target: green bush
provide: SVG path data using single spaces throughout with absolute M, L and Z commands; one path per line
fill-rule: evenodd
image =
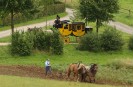
M 133 36 L 131 36 L 129 40 L 128 46 L 130 50 L 133 50 Z
M 53 29 L 53 33 L 51 39 L 51 53 L 54 54 L 59 55 L 63 54 L 63 41 L 60 37 L 60 35 L 58 31 Z
M 51 42 L 50 44 L 50 42 L 51 34 L 47 32 L 45 32 L 42 30 L 38 30 L 35 35 L 34 38 L 35 36 L 34 41 L 34 48 L 36 48 L 40 50 L 47 51 L 51 50 L 50 49 Z
M 77 45 L 77 49 L 82 50 L 84 50 L 96 52 L 100 50 L 100 42 L 99 38 L 97 34 L 92 32 L 87 33 L 85 36 L 82 37 L 78 46 Z
M 33 45 L 33 41 L 31 35 L 28 33 L 20 32 L 22 33 L 18 32 L 15 32 L 12 36 L 11 50 L 12 55 L 14 55 L 27 56 L 31 54 Z
M 121 32 L 119 32 L 115 29 L 114 29 L 108 28 L 110 29 L 106 29 L 101 35 L 101 40 L 100 38 L 101 42 L 101 46 L 104 51 L 110 51 L 121 50 L 123 45 L 124 45 L 124 42 L 120 33 Z

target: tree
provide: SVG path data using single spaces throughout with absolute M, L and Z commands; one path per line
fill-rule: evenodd
M 96 28 L 98 34 L 98 30 L 99 28 L 102 24 L 102 22 L 107 21 L 113 18 L 113 13 L 119 12 L 118 11 L 119 9 L 118 0 L 80 0 L 80 4 L 79 8 L 81 13 L 81 17 L 85 18 L 88 20 L 86 21 L 96 22 Z
M 33 0 L 0 0 L 0 14 L 2 11 L 3 14 L 1 15 L 8 14 L 9 14 L 11 18 L 11 26 L 12 34 L 14 31 L 14 15 L 18 13 L 25 13 L 23 14 L 29 13 L 33 13 L 34 3 L 33 5 Z

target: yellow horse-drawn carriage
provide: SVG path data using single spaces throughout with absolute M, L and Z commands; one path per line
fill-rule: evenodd
M 69 36 L 72 35 L 70 36 L 80 37 L 84 35 L 89 31 L 92 31 L 92 28 L 88 27 L 85 27 L 85 23 L 83 22 L 71 22 L 68 20 L 62 20 L 64 21 L 60 21 L 60 25 L 59 23 L 57 27 L 61 35 L 63 36 L 64 42 L 69 43 L 70 41 L 69 37 L 67 36 Z

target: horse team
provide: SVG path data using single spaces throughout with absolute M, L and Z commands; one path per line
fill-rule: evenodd
M 92 64 L 91 66 L 87 66 L 81 63 L 73 63 L 71 64 L 70 64 L 68 68 L 67 73 L 68 78 L 70 78 L 70 74 L 73 73 L 74 77 L 74 79 L 76 79 L 78 81 L 84 82 L 88 81 L 87 78 L 89 79 L 89 82 L 93 83 L 91 82 L 95 82 L 95 76 L 97 72 L 98 68 L 97 64 Z

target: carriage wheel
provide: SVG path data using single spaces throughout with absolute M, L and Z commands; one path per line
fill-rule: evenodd
M 68 37 L 64 37 L 64 43 L 70 43 L 70 38 Z

